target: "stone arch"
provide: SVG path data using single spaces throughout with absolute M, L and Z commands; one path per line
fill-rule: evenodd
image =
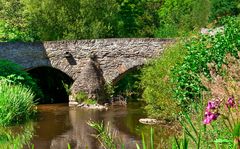
M 69 89 L 70 87 L 74 81 L 69 75 L 62 71 L 56 68 L 48 66 L 36 66 L 38 67 L 33 67 L 25 70 L 37 81 L 37 83 L 38 85 L 42 91 L 44 95 L 44 99 L 40 99 L 39 103 L 60 103 L 65 102 L 65 103 L 69 102 L 69 96 L 70 90 L 66 90 L 67 86 Z
M 126 101 L 127 100 L 135 100 L 141 97 L 142 90 L 136 86 L 135 85 L 137 84 L 134 84 L 140 81 L 140 78 L 137 76 L 140 74 L 141 68 L 144 66 L 142 65 L 138 65 L 133 67 L 132 67 L 129 69 L 128 69 L 122 73 L 116 78 L 115 79 L 112 83 L 114 87 L 114 96 L 119 97 L 124 97 Z
M 125 69 L 127 68 L 123 69 L 122 68 L 122 72 L 121 70 L 119 74 L 118 72 L 118 75 L 114 78 L 113 78 L 111 82 L 112 82 L 113 85 L 118 84 L 116 83 L 124 77 L 124 76 L 130 72 L 134 71 L 143 67 L 145 65 L 141 63 L 142 64 L 137 65 L 133 65 L 132 67 Z

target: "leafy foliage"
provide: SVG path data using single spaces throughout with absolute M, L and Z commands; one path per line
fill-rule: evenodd
M 24 41 L 47 40 L 76 39 L 102 38 L 117 37 L 175 37 L 184 35 L 190 31 L 206 26 L 209 21 L 213 21 L 224 16 L 231 15 L 239 15 L 240 7 L 238 0 L 194 0 L 166 0 L 162 1 L 150 0 L 104 0 L 100 1 L 94 0 L 74 0 L 64 1 L 44 0 L 40 1 L 36 0 L 0 0 L 0 41 Z
M 14 84 L 19 84 L 26 87 L 27 88 L 31 89 L 36 96 L 38 98 L 43 96 L 42 92 L 41 91 L 38 87 L 34 79 L 32 79 L 28 73 L 24 71 L 22 67 L 10 61 L 6 60 L 0 60 L 0 80 L 4 79 L 5 80 L 9 83 Z
M 141 96 L 142 90 L 139 81 L 140 83 L 141 70 L 138 68 L 134 68 L 137 70 L 129 70 L 131 71 L 126 73 L 116 84 L 114 90 L 114 96 L 121 95 L 129 101 L 131 100 L 133 101 L 138 99 L 142 97 Z
M 75 99 L 76 97 L 77 102 L 83 102 L 83 101 L 88 99 L 88 96 L 85 92 L 81 91 L 77 93 Z
M 99 123 L 97 122 L 89 121 L 87 124 L 91 127 L 95 129 L 97 131 L 97 135 L 95 136 L 104 148 L 112 149 L 116 149 L 117 147 L 115 140 L 113 139 L 114 135 L 113 137 L 113 132 L 108 128 L 110 127 L 105 127 L 103 123 L 104 122 Z
M 143 100 L 147 103 L 147 107 L 146 108 L 149 114 L 154 117 L 168 118 L 171 119 L 175 117 L 177 112 L 177 107 L 176 103 L 173 99 L 173 95 L 172 91 L 173 85 L 170 80 L 171 80 L 171 70 L 177 63 L 181 63 L 186 53 L 186 49 L 183 48 L 183 44 L 184 43 L 180 42 L 175 45 L 168 48 L 163 53 L 159 58 L 153 61 L 148 65 L 143 68 L 141 79 L 141 85 L 144 90 L 143 93 Z
M 32 37 L 35 40 L 47 40 L 70 39 L 79 39 L 92 38 L 113 37 L 113 27 L 115 27 L 113 21 L 116 15 L 115 11 L 118 11 L 118 6 L 115 1 L 111 0 L 104 0 L 100 1 L 92 0 L 80 0 L 61 1 L 61 2 L 50 0 L 45 0 L 41 1 L 35 0 L 32 1 L 28 0 L 21 1 L 19 0 L 15 1 L 11 1 L 1 0 L 0 3 L 3 3 L 2 8 L 0 12 L 1 17 L 4 21 L 3 24 L 3 28 L 4 36 L 2 40 L 16 40 L 31 41 Z
M 229 53 L 237 57 L 237 53 L 240 47 L 240 21 L 235 18 L 230 18 L 226 20 L 226 24 L 224 27 L 224 33 L 219 33 L 213 36 L 209 35 L 200 35 L 196 37 L 191 38 L 185 47 L 188 51 L 183 63 L 178 65 L 173 69 L 173 73 L 172 80 L 175 85 L 173 89 L 175 93 L 175 97 L 178 101 L 181 106 L 184 107 L 189 106 L 189 104 L 196 100 L 200 99 L 202 91 L 206 90 L 202 83 L 200 79 L 200 74 L 202 74 L 209 78 L 210 78 L 210 73 L 207 64 L 212 62 L 216 63 L 217 69 L 221 68 L 222 64 L 224 63 L 224 59 L 227 53 Z
M 120 7 L 119 11 L 117 14 L 118 21 L 117 22 L 118 26 L 117 30 L 118 28 L 117 36 L 122 37 L 153 37 L 156 28 L 159 27 L 159 19 L 157 11 L 161 5 L 161 2 L 160 2 L 153 0 L 140 0 L 142 1 L 136 0 L 119 0 L 118 3 Z
M 240 14 L 240 4 L 239 0 L 223 0 L 225 1 L 219 0 L 211 0 L 212 5 L 211 10 L 211 18 L 209 19 L 213 20 L 221 18 L 227 16 L 238 16 L 236 15 Z
M 181 35 L 186 32 L 188 32 L 196 28 L 198 28 L 204 26 L 208 23 L 208 19 L 210 12 L 210 4 L 209 0 L 198 0 L 194 1 L 188 0 L 165 0 L 159 10 L 159 14 L 160 26 L 155 34 L 159 37 L 175 37 Z

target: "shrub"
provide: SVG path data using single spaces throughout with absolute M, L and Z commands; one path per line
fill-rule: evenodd
M 8 125 L 12 124 L 21 123 L 28 120 L 32 117 L 35 112 L 35 104 L 33 101 L 34 96 L 31 90 L 21 85 L 14 85 L 7 82 L 8 81 L 1 80 L 0 83 L 0 125 Z
M 37 85 L 34 79 L 30 77 L 30 75 L 26 72 L 25 72 L 21 66 L 14 63 L 10 61 L 6 60 L 0 60 L 0 80 L 4 78 L 4 79 L 10 83 L 15 84 L 19 84 L 26 87 L 27 88 L 31 89 L 35 94 L 37 98 L 43 97 L 43 94 Z
M 214 62 L 217 68 L 216 70 L 218 74 L 218 71 L 224 63 L 224 59 L 227 53 L 229 53 L 236 57 L 240 46 L 240 23 L 239 19 L 233 18 L 228 18 L 225 22 L 224 33 L 218 33 L 215 35 L 200 35 L 196 37 L 193 37 L 186 43 L 184 48 L 187 49 L 187 55 L 184 59 L 184 62 L 174 67 L 172 81 L 174 84 L 173 92 L 174 90 L 174 95 L 176 99 L 183 108 L 187 107 L 194 101 L 201 99 L 201 92 L 207 89 L 205 87 L 202 83 L 199 75 L 202 74 L 206 77 L 210 79 L 211 78 L 209 70 L 207 64 Z
M 176 116 L 177 111 L 177 107 L 176 103 L 173 99 L 172 89 L 173 85 L 170 81 L 171 79 L 171 70 L 177 63 L 181 63 L 186 52 L 186 49 L 182 48 L 183 46 L 182 42 L 178 42 L 173 46 L 167 48 L 159 58 L 151 62 L 143 68 L 142 72 L 141 81 L 141 85 L 144 89 L 143 94 L 143 99 L 147 104 L 146 108 L 149 114 L 153 117 L 165 117 L 172 118 Z

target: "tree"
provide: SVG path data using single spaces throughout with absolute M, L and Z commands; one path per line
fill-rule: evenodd
M 19 34 L 18 39 L 25 41 L 30 39 L 24 39 L 23 35 L 33 38 L 33 40 L 50 40 L 73 39 L 98 38 L 114 37 L 114 24 L 116 18 L 115 17 L 118 11 L 118 6 L 115 0 L 70 0 L 66 1 L 48 0 L 8 0 L 0 0 L 1 5 L 0 10 L 1 17 L 3 20 L 0 24 L 0 28 L 4 34 L 9 35 L 9 30 L 15 34 Z M 6 36 L 3 37 L 9 40 L 10 38 Z
M 211 0 L 212 5 L 211 10 L 211 20 L 213 20 L 226 16 L 235 16 L 239 14 L 240 14 L 240 4 L 239 0 Z
M 9 1 L 4 0 L 0 0 L 0 41 L 14 41 L 19 40 L 28 41 L 32 40 L 32 37 L 29 36 L 27 30 L 27 22 L 24 16 L 23 11 L 23 5 L 20 0 L 7 0 Z
M 118 13 L 118 32 L 118 36 L 123 37 L 153 37 L 155 29 L 157 28 L 159 23 L 158 18 L 158 14 L 157 10 L 159 9 L 161 2 L 162 1 L 150 0 L 118 0 L 118 3 L 120 7 L 120 11 Z
M 41 40 L 47 40 L 70 39 L 77 39 L 96 38 L 111 37 L 112 35 L 111 31 L 113 27 L 111 24 L 114 19 L 114 15 L 116 11 L 118 11 L 117 5 L 115 5 L 115 0 L 100 0 L 102 1 L 94 0 L 75 0 L 63 1 L 45 0 L 41 1 L 35 0 L 25 0 L 26 6 L 30 17 L 30 23 L 36 33 L 37 32 Z
M 188 0 L 165 0 L 163 4 L 159 10 L 160 23 L 160 27 L 159 29 L 162 34 L 166 32 L 166 35 L 178 36 L 180 31 L 181 32 L 187 32 L 192 30 L 196 28 L 202 27 L 208 23 L 208 19 L 210 12 L 210 1 L 208 0 L 194 0 L 196 1 Z M 174 32 L 171 31 L 173 30 Z

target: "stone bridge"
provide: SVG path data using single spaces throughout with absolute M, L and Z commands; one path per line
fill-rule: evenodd
M 20 42 L 4 43 L 5 42 L 0 43 L 0 59 L 8 59 L 23 66 L 27 70 L 39 67 L 46 66 L 55 68 L 63 72 L 73 79 L 74 82 L 71 88 L 73 96 L 82 91 L 88 93 L 88 97 L 98 99 L 104 98 L 104 92 L 103 88 L 105 82 L 110 82 L 114 83 L 118 81 L 124 73 L 145 63 L 150 59 L 160 55 L 166 44 L 167 44 L 173 41 L 169 39 L 136 38 L 127 39 L 100 39 L 88 40 L 66 41 L 50 41 L 46 42 L 24 43 Z

